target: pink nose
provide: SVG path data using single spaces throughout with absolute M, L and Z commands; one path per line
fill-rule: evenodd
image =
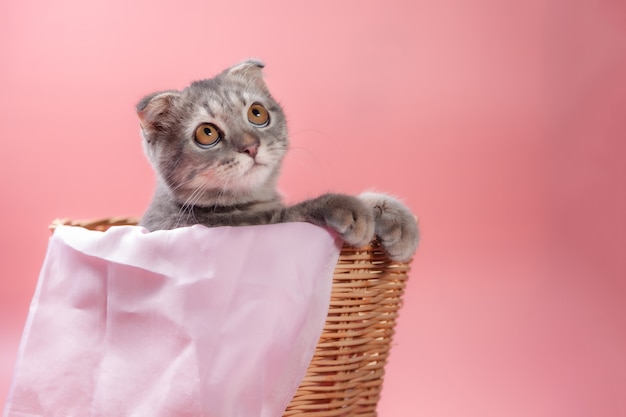
M 255 158 L 257 154 L 258 149 L 258 145 L 256 144 L 251 144 L 241 149 L 240 152 L 245 153 L 246 153 L 252 157 L 253 158 Z
M 257 154 L 260 143 L 260 141 L 258 137 L 251 135 L 245 132 L 241 137 L 236 140 L 237 147 L 239 152 L 243 153 L 247 153 L 250 157 L 255 158 Z

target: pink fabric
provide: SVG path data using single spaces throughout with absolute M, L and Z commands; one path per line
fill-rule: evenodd
M 207 228 L 200 226 L 148 233 L 141 227 L 115 227 L 106 232 L 96 232 L 74 227 L 59 227 L 51 238 L 23 337 L 11 392 L 5 411 L 5 417 L 32 416 L 143 416 L 280 417 L 295 392 L 311 359 L 327 313 L 333 270 L 338 257 L 339 241 L 326 230 L 303 222 L 264 226 Z

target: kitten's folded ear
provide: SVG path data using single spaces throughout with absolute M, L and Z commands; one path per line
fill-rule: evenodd
M 265 67 L 265 64 L 259 59 L 252 58 L 247 60 L 246 60 L 239 63 L 226 70 L 226 71 L 231 73 L 239 71 L 244 71 L 250 69 L 261 69 Z
M 149 132 L 156 130 L 158 126 L 162 126 L 167 123 L 169 119 L 173 118 L 173 107 L 180 94 L 178 91 L 166 91 L 164 92 L 154 93 L 145 97 L 137 104 L 136 108 L 142 129 Z
M 267 88 L 263 79 L 263 73 L 262 69 L 266 66 L 263 62 L 257 59 L 249 59 L 233 66 L 224 71 L 224 74 L 237 77 L 243 78 L 250 81 L 267 90 Z

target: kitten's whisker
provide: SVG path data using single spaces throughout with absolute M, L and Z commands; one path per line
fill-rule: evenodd
M 322 176 L 325 178 L 332 177 L 331 174 L 335 172 L 335 167 L 329 163 L 325 162 L 309 149 L 305 148 L 297 148 L 297 147 L 290 150 L 291 160 L 299 167 L 303 167 L 306 172 L 311 173 L 317 176 Z
M 227 189 L 231 182 L 231 178 L 230 177 L 226 179 L 226 181 L 222 187 L 221 187 L 216 199 L 215 198 L 215 203 L 213 207 L 215 212 L 217 211 L 217 207 L 221 204 L 219 202 L 225 194 Z
M 204 193 L 208 187 L 206 184 L 202 184 L 201 186 L 196 189 L 197 193 L 195 193 L 196 197 L 192 202 L 190 208 L 189 212 L 195 224 L 196 223 L 200 223 L 196 217 L 195 212 L 192 207 L 195 207 L 202 197 Z
M 193 181 L 194 179 L 193 177 L 189 179 L 181 182 L 175 186 L 173 187 L 171 187 L 171 191 L 176 191 L 183 187 L 183 186 L 187 185 Z
M 311 128 L 306 128 L 308 129 L 302 129 L 297 131 L 291 132 L 289 136 L 292 138 L 303 134 L 309 133 L 313 133 L 319 136 L 319 137 L 316 137 L 316 140 L 320 138 L 331 141 L 336 141 L 336 138 L 327 133 L 323 131 Z
M 187 217 L 186 221 L 188 224 L 189 216 L 195 216 L 193 212 L 193 207 L 199 199 L 201 195 L 204 190 L 204 185 L 195 188 L 183 204 L 182 204 L 176 224 L 176 227 L 178 227 L 183 219 L 183 217 L 187 212 Z

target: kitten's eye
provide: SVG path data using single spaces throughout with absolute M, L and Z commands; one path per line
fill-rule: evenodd
M 269 125 L 269 112 L 262 105 L 257 103 L 258 104 L 253 104 L 249 107 L 247 115 L 249 122 L 254 125 L 258 127 L 263 127 Z
M 216 145 L 221 140 L 222 136 L 219 130 L 215 125 L 207 123 L 203 123 L 196 129 L 195 134 L 195 142 L 202 148 L 207 149 L 212 147 Z

